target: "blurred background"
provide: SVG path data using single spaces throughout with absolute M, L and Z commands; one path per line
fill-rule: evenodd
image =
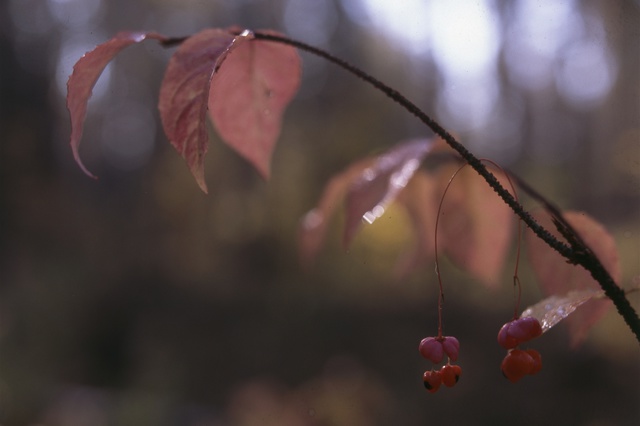
M 206 164 L 209 195 L 201 193 L 184 163 L 163 136 L 156 105 L 160 80 L 171 52 L 152 41 L 127 48 L 105 71 L 93 92 L 80 154 L 99 180 L 88 179 L 73 161 L 68 143 L 70 128 L 65 102 L 67 76 L 82 54 L 121 30 L 154 30 L 170 36 L 185 36 L 207 27 L 244 26 L 255 29 L 272 28 L 336 54 L 399 90 L 456 134 L 474 152 L 512 169 L 564 209 L 584 210 L 608 227 L 619 245 L 624 287 L 640 286 L 640 4 L 636 0 L 543 1 L 305 0 L 3 0 L 0 11 L 0 425 L 421 425 L 445 420 L 449 424 L 501 424 L 634 425 L 640 421 L 640 347 L 613 309 L 597 326 L 584 346 L 570 350 L 566 330 L 559 325 L 532 345 L 543 354 L 544 369 L 514 386 L 501 376 L 499 366 L 504 354 L 494 336 L 513 311 L 508 270 L 502 288 L 491 292 L 444 261 L 447 333 L 460 339 L 463 377 L 455 388 L 427 394 L 420 377 L 429 366 L 416 351 L 419 340 L 437 332 L 437 283 L 430 263 L 400 283 L 393 276 L 394 262 L 413 241 L 406 214 L 397 208 L 358 235 L 352 248 L 345 252 L 340 245 L 341 217 L 332 222 L 330 237 L 315 266 L 304 272 L 299 265 L 295 239 L 300 217 L 315 204 L 329 178 L 360 157 L 380 152 L 405 138 L 431 136 L 427 128 L 388 99 L 336 67 L 303 52 L 303 85 L 287 112 L 268 184 L 213 134 Z M 523 264 L 524 305 L 534 303 L 542 296 Z M 629 297 L 640 308 L 638 292 Z

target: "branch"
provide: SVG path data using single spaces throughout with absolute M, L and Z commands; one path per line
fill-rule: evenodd
M 316 55 L 329 61 L 350 72 L 382 92 L 420 120 L 439 136 L 467 162 L 478 174 L 484 178 L 491 187 L 527 226 L 541 239 L 570 262 L 584 267 L 600 285 L 606 295 L 610 298 L 638 341 L 640 343 L 640 319 L 621 288 L 614 281 L 592 250 L 584 243 L 570 226 L 563 228 L 576 237 L 571 239 L 571 247 L 556 238 L 546 229 L 538 224 L 533 218 L 498 181 L 494 175 L 486 168 L 478 158 L 469 151 L 438 123 L 400 93 L 356 67 L 334 56 L 323 50 L 289 38 L 256 32 L 255 39 L 277 42 L 287 44 Z M 546 208 L 552 207 L 551 213 L 562 225 L 566 223 L 557 209 L 541 195 L 536 193 L 536 198 L 541 201 Z M 531 190 L 525 183 L 524 187 Z

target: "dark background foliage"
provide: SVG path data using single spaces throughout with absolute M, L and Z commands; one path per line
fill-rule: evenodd
M 304 53 L 303 87 L 288 111 L 273 162 L 273 179 L 267 184 L 213 134 L 206 166 L 210 196 L 202 195 L 184 164 L 162 135 L 156 107 L 158 88 L 170 52 L 151 42 L 129 48 L 118 57 L 96 87 L 81 150 L 85 162 L 101 179 L 89 180 L 73 162 L 68 144 L 69 124 L 64 102 L 65 84 L 73 63 L 86 51 L 121 29 L 145 29 L 179 37 L 207 27 L 241 26 L 276 29 L 344 57 L 404 93 L 458 135 L 476 154 L 493 158 L 517 172 L 564 209 L 585 210 L 608 227 L 619 242 L 625 286 L 637 285 L 640 272 L 640 7 L 637 1 L 537 2 L 471 2 L 447 16 L 444 2 L 401 2 L 398 21 L 390 11 L 374 10 L 372 1 L 335 1 L 7 0 L 0 5 L 0 424 L 270 425 L 415 425 L 438 421 L 469 424 L 637 424 L 640 375 L 638 344 L 614 311 L 604 319 L 584 346 L 572 351 L 561 325 L 533 344 L 544 356 L 543 372 L 514 386 L 501 377 L 498 366 L 505 352 L 494 341 L 499 326 L 509 319 L 513 305 L 507 270 L 503 287 L 493 293 L 444 262 L 447 298 L 446 331 L 460 338 L 463 377 L 457 387 L 426 395 L 419 377 L 428 366 L 415 349 L 421 338 L 436 333 L 436 281 L 430 264 L 404 282 L 393 282 L 393 262 L 412 239 L 403 210 L 396 209 L 360 234 L 346 253 L 339 245 L 339 219 L 333 224 L 330 242 L 315 267 L 305 272 L 298 265 L 295 243 L 298 218 L 314 205 L 325 181 L 355 159 L 379 151 L 404 138 L 429 135 L 425 128 L 384 97 L 333 66 Z M 451 51 L 451 30 L 463 45 L 487 38 L 486 49 Z M 541 295 L 524 267 L 525 304 L 536 302 Z

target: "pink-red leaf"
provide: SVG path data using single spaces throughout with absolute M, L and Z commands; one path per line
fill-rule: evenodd
M 207 189 L 204 177 L 204 159 L 207 149 L 208 137 L 206 127 L 207 106 L 212 76 L 229 52 L 248 37 L 237 36 L 229 30 L 217 29 L 206 29 L 186 39 L 179 47 L 170 60 L 161 85 L 159 99 L 159 109 L 164 130 L 171 143 L 186 161 L 200 188 L 206 193 Z
M 333 177 L 325 187 L 324 191 L 316 207 L 307 213 L 302 218 L 298 236 L 301 262 L 306 266 L 313 261 L 323 244 L 326 236 L 329 219 L 343 201 L 353 181 L 367 168 L 374 162 L 374 158 L 365 158 L 351 165 L 345 170 L 339 174 Z
M 353 183 L 347 196 L 346 205 L 346 220 L 344 234 L 344 246 L 349 245 L 363 220 L 371 224 L 383 214 L 386 208 L 397 196 L 399 192 L 403 189 L 419 167 L 425 156 L 429 153 L 433 146 L 433 140 L 422 139 L 413 140 L 399 144 L 378 157 L 373 165 L 363 170 L 360 175 Z
M 447 254 L 454 263 L 474 276 L 487 286 L 497 287 L 512 238 L 514 216 L 512 212 L 487 183 L 468 167 L 457 174 L 448 191 L 442 207 L 438 233 L 438 249 Z M 439 184 L 438 197 L 442 196 L 447 184 L 459 165 L 442 166 L 438 173 Z M 506 178 L 499 171 L 493 171 L 497 178 L 506 189 L 510 187 Z
M 93 88 L 99 77 L 109 62 L 123 49 L 132 44 L 141 42 L 147 39 L 165 40 L 166 37 L 154 32 L 131 32 L 125 31 L 117 34 L 111 39 L 95 48 L 81 57 L 73 67 L 73 71 L 67 83 L 67 105 L 71 118 L 71 138 L 70 142 L 74 158 L 82 170 L 88 175 L 95 178 L 93 174 L 89 172 L 80 159 L 78 150 L 82 134 L 88 101 L 91 96 Z
M 224 64 L 213 76 L 208 100 L 209 114 L 218 133 L 224 141 L 252 164 L 265 178 L 269 178 L 271 155 L 280 132 L 282 116 L 285 108 L 297 91 L 301 77 L 301 65 L 299 56 L 295 48 L 283 44 L 266 41 L 254 40 L 250 42 L 237 43 L 226 58 Z M 271 31 L 262 31 L 262 33 L 276 35 L 281 34 Z
M 435 225 L 437 214 L 438 198 L 442 194 L 437 192 L 436 182 L 433 176 L 423 171 L 419 170 L 408 183 L 405 189 L 398 194 L 397 202 L 405 208 L 409 216 L 416 239 L 414 247 L 401 255 L 395 267 L 395 274 L 398 279 L 404 279 L 422 263 L 434 255 L 434 247 Z
M 568 264 L 565 259 L 549 247 L 532 233 L 528 230 L 526 237 L 529 258 L 544 294 L 549 295 L 566 294 L 573 290 L 590 291 L 599 291 L 600 287 L 587 271 L 579 266 Z M 575 212 L 566 212 L 562 215 L 598 257 L 616 283 L 621 281 L 621 270 L 615 241 L 602 225 L 583 213 Z M 585 302 L 585 306 L 566 320 L 570 330 L 572 346 L 576 346 L 584 340 L 588 331 L 606 312 L 611 307 L 611 302 L 607 299 L 592 299 Z M 555 228 L 548 214 L 540 212 L 534 215 L 539 223 L 561 239 L 560 234 Z
M 586 289 L 588 290 L 575 290 L 561 296 L 555 295 L 548 297 L 524 310 L 521 317 L 532 317 L 538 320 L 544 333 L 564 319 L 575 312 L 580 306 L 592 299 L 601 299 L 604 295 L 603 290 Z

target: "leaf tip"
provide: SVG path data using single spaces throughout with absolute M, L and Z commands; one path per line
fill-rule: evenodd
M 270 165 L 268 161 L 261 164 L 255 164 L 256 169 L 264 180 L 267 181 L 270 179 L 271 174 L 271 170 Z
M 89 171 L 83 163 L 79 155 L 79 153 L 76 146 L 74 146 L 72 150 L 73 150 L 73 155 L 74 159 L 82 171 L 88 176 L 93 179 L 97 180 L 99 178 L 98 177 Z
M 189 169 L 197 184 L 202 191 L 206 194 L 208 194 L 208 190 L 205 178 L 204 169 L 203 156 L 204 158 L 204 152 L 197 156 L 197 160 L 193 162 L 188 161 Z
M 199 187 L 205 194 L 208 194 L 208 189 L 206 183 L 204 179 L 204 176 L 199 176 L 194 173 L 194 176 Z
M 299 260 L 303 269 L 309 269 L 315 259 L 324 239 L 324 235 L 326 226 L 326 222 L 323 214 L 316 207 L 308 212 L 301 218 L 298 233 Z
M 342 242 L 342 246 L 343 250 L 348 251 L 354 239 L 357 232 L 360 228 L 360 221 L 358 224 L 351 226 L 353 227 L 345 226 L 343 234 Z

